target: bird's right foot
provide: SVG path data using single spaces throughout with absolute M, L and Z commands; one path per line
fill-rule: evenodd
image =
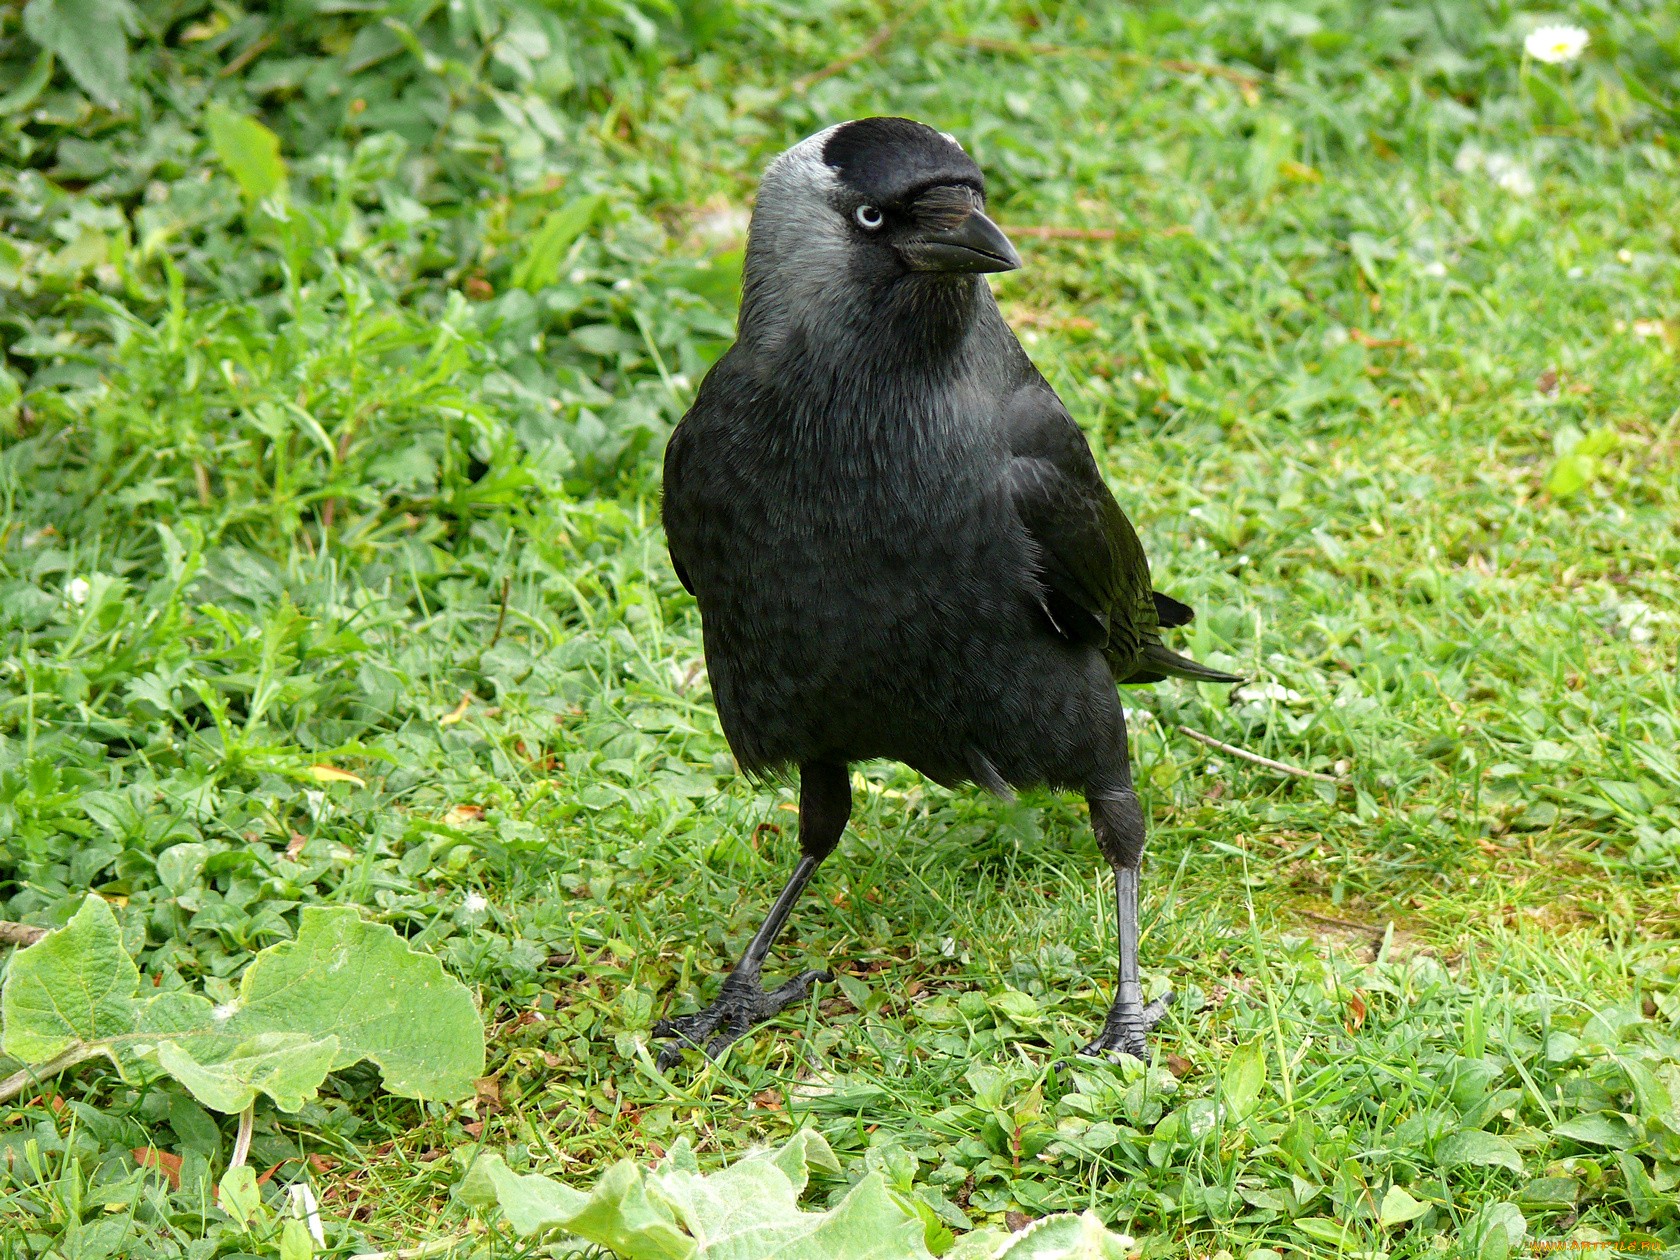
M 756 1025 L 771 1018 L 789 1005 L 806 997 L 815 983 L 833 981 L 832 972 L 810 969 L 770 991 L 760 988 L 758 974 L 732 973 L 714 1003 L 700 1012 L 661 1021 L 652 1030 L 653 1037 L 674 1039 L 661 1049 L 656 1063 L 660 1071 L 667 1071 L 679 1062 L 685 1049 L 699 1049 L 708 1059 L 716 1059 L 722 1051 Z
M 1147 1035 L 1162 1018 L 1174 995 L 1170 991 L 1146 1005 L 1136 1003 L 1116 1003 L 1105 1022 L 1105 1026 L 1099 1037 L 1081 1050 L 1081 1055 L 1106 1059 L 1115 1062 L 1128 1055 L 1147 1062 L 1149 1057 Z

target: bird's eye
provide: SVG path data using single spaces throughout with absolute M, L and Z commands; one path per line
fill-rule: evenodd
M 865 229 L 872 231 L 880 228 L 884 221 L 884 216 L 878 208 L 868 205 L 860 205 L 855 212 L 855 218 L 858 224 Z

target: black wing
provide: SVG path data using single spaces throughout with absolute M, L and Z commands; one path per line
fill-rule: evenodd
M 1208 681 L 1241 681 L 1170 651 L 1161 641 L 1161 628 L 1187 624 L 1195 615 L 1187 605 L 1152 589 L 1148 561 L 1137 534 L 1103 481 L 1087 441 L 1049 385 L 1039 378 L 1022 387 L 1012 398 L 1004 418 L 1012 457 L 1006 476 L 1015 508 L 1038 550 L 1040 601 L 1056 630 L 1069 639 L 1101 648 L 1120 682 L 1153 682 L 1169 675 Z

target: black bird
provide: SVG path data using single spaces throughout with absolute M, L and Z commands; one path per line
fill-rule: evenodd
M 741 768 L 754 776 L 798 769 L 800 862 L 711 1007 L 658 1025 L 664 1067 L 690 1045 L 715 1053 L 807 992 L 825 974 L 810 970 L 766 992 L 760 971 L 799 894 L 842 835 L 851 810 L 849 763 L 898 759 L 942 785 L 972 782 L 998 793 L 1039 784 L 1082 790 L 1117 887 L 1119 982 L 1111 1014 L 1085 1054 L 1146 1056 L 1146 1038 L 1171 996 L 1143 1005 L 1138 972 L 1137 884 L 1146 824 L 1131 782 L 1124 717 L 1114 683 L 1149 683 L 1167 677 L 1240 682 L 1169 650 L 1160 631 L 1191 621 L 1192 609 L 1154 590 L 1140 539 L 1105 485 L 1085 438 L 1004 321 L 982 274 L 1020 267 L 1017 251 L 985 213 L 982 171 L 952 136 L 904 118 L 871 118 L 831 127 L 786 151 L 766 171 L 750 225 L 737 341 L 705 378 L 665 453 L 663 518 L 677 575 L 699 603 L 709 675 L 723 728 Z

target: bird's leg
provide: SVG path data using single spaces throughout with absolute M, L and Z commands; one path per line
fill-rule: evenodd
M 1086 793 L 1099 846 L 1111 865 L 1115 876 L 1118 948 L 1118 985 L 1115 1000 L 1099 1037 L 1080 1051 L 1086 1055 L 1116 1059 L 1125 1054 L 1148 1060 L 1147 1034 L 1159 1022 L 1172 998 L 1171 992 L 1144 1006 L 1139 972 L 1138 881 L 1145 838 L 1144 821 L 1140 805 L 1129 783 L 1120 788 Z
M 677 1064 L 685 1047 L 699 1048 L 712 1059 L 747 1031 L 808 994 L 814 982 L 833 979 L 827 971 L 809 970 L 768 991 L 761 984 L 761 970 L 795 903 L 821 862 L 836 846 L 850 816 L 851 798 L 847 768 L 844 764 L 814 763 L 801 765 L 799 827 L 802 857 L 744 954 L 725 981 L 714 1004 L 695 1014 L 660 1021 L 653 1030 L 654 1037 L 674 1039 L 659 1052 L 658 1065 L 662 1072 Z

